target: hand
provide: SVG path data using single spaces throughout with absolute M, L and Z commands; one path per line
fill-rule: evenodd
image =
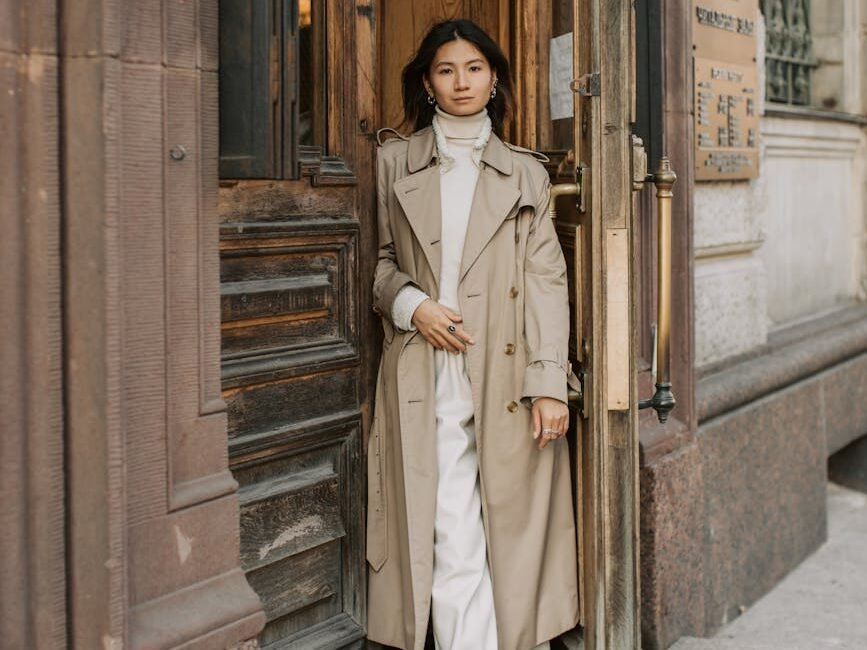
M 455 354 L 465 351 L 467 344 L 474 344 L 473 339 L 458 325 L 462 320 L 461 316 L 432 299 L 426 299 L 413 313 L 412 322 L 425 339 L 436 349 L 442 349 Z M 448 327 L 452 325 L 456 326 L 455 332 L 449 332 Z
M 533 429 L 533 439 L 539 439 L 539 449 L 544 449 L 547 444 L 565 435 L 569 425 L 569 411 L 567 405 L 561 401 L 553 398 L 541 397 L 534 402 L 532 407 Z

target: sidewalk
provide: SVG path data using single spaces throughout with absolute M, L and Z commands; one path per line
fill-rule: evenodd
M 867 650 L 867 495 L 829 483 L 828 492 L 828 541 L 789 575 L 773 590 L 711 639 L 682 638 L 669 650 Z

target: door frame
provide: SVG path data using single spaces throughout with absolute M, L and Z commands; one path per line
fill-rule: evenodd
M 598 91 L 574 92 L 575 165 L 585 165 L 582 177 L 590 260 L 586 266 L 590 276 L 582 311 L 586 314 L 584 336 L 588 342 L 584 397 L 589 415 L 577 456 L 580 531 L 578 543 L 581 568 L 581 604 L 585 647 L 589 650 L 608 648 L 640 648 L 639 513 L 639 464 L 636 314 L 637 304 L 635 217 L 633 212 L 631 127 L 634 99 L 634 19 L 631 0 L 612 3 L 591 0 L 573 3 L 574 80 L 585 74 L 598 73 Z M 547 101 L 547 82 L 539 76 L 550 35 L 543 26 L 550 17 L 550 6 L 545 0 L 514 0 L 513 63 L 520 112 L 512 139 L 531 148 L 536 145 L 539 103 Z

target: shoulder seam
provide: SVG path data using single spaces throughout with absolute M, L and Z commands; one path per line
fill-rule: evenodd
M 520 153 L 524 153 L 529 155 L 540 162 L 544 163 L 546 162 L 550 162 L 550 158 L 546 155 L 540 152 L 527 148 L 516 145 L 506 142 L 503 143 L 512 150 Z
M 399 139 L 407 142 L 409 137 L 405 136 L 395 129 L 390 127 L 385 127 L 377 130 L 376 135 L 376 139 L 378 146 L 383 146 L 389 140 L 391 140 L 395 138 L 390 138 L 386 140 L 383 139 L 383 135 L 389 133 L 393 134 Z

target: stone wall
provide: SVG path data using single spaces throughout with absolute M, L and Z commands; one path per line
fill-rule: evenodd
M 867 143 L 857 124 L 810 119 L 766 118 L 762 120 L 763 153 L 762 180 L 765 198 L 758 214 L 764 241 L 757 251 L 767 282 L 767 320 L 769 328 L 773 329 L 829 311 L 862 296 L 861 271 L 865 237 L 864 159 L 867 154 Z
M 845 109 L 853 114 L 864 113 L 867 66 L 858 56 L 866 51 L 867 18 L 853 0 L 815 6 L 816 51 L 820 64 L 815 72 L 813 90 L 817 102 L 835 106 L 837 113 L 779 107 L 760 100 L 761 126 L 759 177 L 751 181 L 697 183 L 694 194 L 695 301 L 696 367 L 702 367 L 742 357 L 766 344 L 769 332 L 827 313 L 867 297 L 867 146 L 863 119 L 838 112 Z M 759 22 L 757 64 L 763 89 L 763 28 Z

